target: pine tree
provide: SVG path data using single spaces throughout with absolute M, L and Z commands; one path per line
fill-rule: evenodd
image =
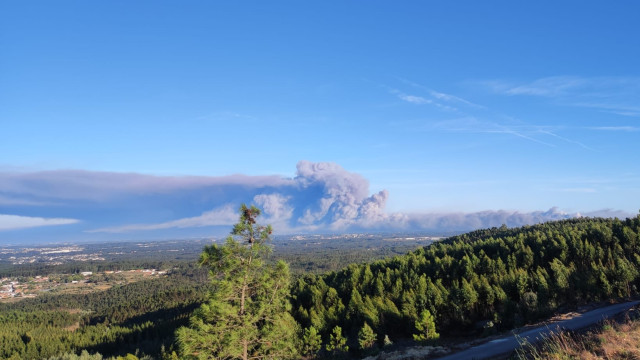
M 199 265 L 209 267 L 209 276 L 213 288 L 206 302 L 190 317 L 190 326 L 181 328 L 177 332 L 178 343 L 183 357 L 195 359 L 278 359 L 294 357 L 296 352 L 294 342 L 296 325 L 288 310 L 289 270 L 288 265 L 281 260 L 274 266 L 266 265 L 264 259 L 271 251 L 270 242 L 271 227 L 258 225 L 255 220 L 261 211 L 254 206 L 248 207 L 243 204 L 240 209 L 240 220 L 234 227 L 225 244 L 221 246 L 215 245 L 206 246 L 200 257 Z
M 305 329 L 303 336 L 303 353 L 308 356 L 314 357 L 318 352 L 321 348 L 322 344 L 321 336 L 317 331 L 315 327 L 311 326 L 311 327 Z
M 376 335 L 371 327 L 365 322 L 358 334 L 358 342 L 360 349 L 365 350 L 371 348 L 375 343 L 376 339 Z
M 347 340 L 342 334 L 342 328 L 339 326 L 335 326 L 332 331 L 330 335 L 329 342 L 326 346 L 326 350 L 334 354 L 341 352 L 347 352 L 349 348 L 346 344 Z
M 415 341 L 425 341 L 438 339 L 439 335 L 436 331 L 435 323 L 434 318 L 431 314 L 429 310 L 423 310 L 420 315 L 420 318 L 416 321 L 415 326 L 418 333 L 413 335 Z

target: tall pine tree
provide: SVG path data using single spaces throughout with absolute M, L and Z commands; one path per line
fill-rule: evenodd
M 190 326 L 179 329 L 177 333 L 178 341 L 183 357 L 194 359 L 282 359 L 295 357 L 296 351 L 294 343 L 296 323 L 289 313 L 287 296 L 289 292 L 289 269 L 287 264 L 282 261 L 273 266 L 265 264 L 265 258 L 271 251 L 270 242 L 271 226 L 259 226 L 255 220 L 260 214 L 260 210 L 253 206 L 249 207 L 243 204 L 240 209 L 240 220 L 234 227 L 225 244 L 221 246 L 215 245 L 206 246 L 199 260 L 200 266 L 207 266 L 213 287 L 208 299 L 193 315 L 190 320 Z

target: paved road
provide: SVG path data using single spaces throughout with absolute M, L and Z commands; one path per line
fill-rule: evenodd
M 515 335 L 506 336 L 468 349 L 463 351 L 439 358 L 437 360 L 460 360 L 485 359 L 512 352 L 525 340 L 530 343 L 535 343 L 544 336 L 562 330 L 575 330 L 583 328 L 624 311 L 639 303 L 640 301 L 633 301 L 605 307 L 590 311 L 579 315 L 571 319 L 561 321 L 551 324 L 542 326 L 517 334 L 517 340 Z

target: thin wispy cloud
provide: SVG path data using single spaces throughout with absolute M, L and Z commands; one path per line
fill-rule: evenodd
M 421 96 L 407 94 L 395 89 L 392 89 L 391 92 L 396 95 L 399 99 L 412 104 L 419 105 L 424 105 L 426 104 L 434 106 L 444 111 L 455 112 L 459 110 L 456 107 L 445 104 L 441 101 L 438 101 L 436 97 L 429 98 Z
M 447 131 L 456 132 L 495 134 L 504 134 L 520 138 L 543 145 L 550 147 L 554 147 L 557 146 L 534 137 L 535 134 L 544 133 L 548 130 L 541 131 L 541 127 L 526 125 L 521 125 L 517 126 L 513 125 L 506 125 L 480 120 L 472 117 L 458 119 L 438 122 L 434 124 L 435 128 Z
M 611 113 L 623 116 L 632 117 L 640 117 L 640 109 L 639 111 L 635 111 L 619 110 L 619 107 L 618 109 L 609 111 L 611 112 Z
M 528 136 L 522 133 L 512 129 L 505 129 L 507 128 L 499 130 L 487 131 L 486 130 L 487 133 L 508 134 L 521 138 L 540 144 L 550 147 L 556 147 L 556 145 L 546 142 L 543 141 L 530 136 Z
M 429 89 L 428 91 L 430 95 L 437 99 L 450 102 L 456 102 L 475 107 L 479 106 L 459 97 L 453 95 L 435 91 Z
M 176 228 L 191 228 L 215 226 L 231 225 L 237 222 L 237 211 L 232 205 L 228 204 L 220 208 L 205 212 L 198 216 L 179 219 L 165 222 L 148 224 L 133 224 L 95 229 L 86 231 L 89 233 L 96 233 L 100 232 L 113 233 L 126 233 L 134 231 L 149 231 Z
M 557 138 L 568 143 L 570 143 L 575 144 L 585 149 L 592 151 L 597 151 L 581 142 L 564 137 L 556 134 L 556 133 L 546 130 L 540 129 L 539 131 L 544 134 Z
M 7 197 L 0 194 L 0 206 L 42 206 L 53 205 L 53 203 L 51 202 L 35 201 L 23 198 Z
M 418 105 L 428 104 L 462 115 L 459 119 L 435 122 L 432 128 L 453 132 L 463 132 L 485 134 L 503 134 L 539 144 L 548 147 L 558 147 L 550 138 L 578 146 L 591 151 L 596 151 L 582 142 L 560 135 L 550 126 L 538 125 L 532 125 L 508 115 L 494 111 L 485 106 L 474 103 L 457 96 L 436 91 L 430 88 L 405 79 L 399 78 L 400 81 L 414 88 L 421 90 L 425 95 L 420 96 L 408 94 L 396 89 L 390 89 L 391 93 L 406 102 Z M 525 94 L 543 96 L 548 96 L 566 91 L 571 88 L 578 86 L 582 81 L 576 78 L 560 77 L 541 80 L 531 85 L 525 86 L 512 86 L 505 83 L 495 82 L 491 84 L 496 90 L 513 95 L 518 94 Z M 458 105 L 458 107 L 439 104 L 445 102 Z M 423 130 L 430 128 L 423 126 Z
M 597 101 L 591 102 L 586 102 L 582 101 L 578 102 L 569 103 L 569 105 L 577 107 L 591 108 L 596 109 L 602 112 L 608 113 L 615 114 L 627 117 L 640 117 L 640 107 L 635 106 L 627 104 L 623 104 L 616 101 L 612 101 L 611 103 L 606 103 Z M 637 96 L 640 97 L 640 90 Z
M 380 85 L 401 100 L 416 105 L 430 105 L 442 110 L 449 112 L 463 112 L 460 108 L 467 108 L 467 107 L 479 109 L 484 108 L 483 106 L 476 104 L 461 97 L 435 90 L 408 80 L 401 78 L 396 78 L 401 82 L 410 86 L 411 90 L 401 90 L 397 88 L 384 85 Z
M 433 104 L 432 100 L 417 96 L 402 94 L 403 93 L 398 93 L 397 95 L 400 99 L 410 103 L 417 104 Z
M 637 104 L 640 97 L 640 77 L 589 77 L 567 76 L 556 76 L 537 79 L 530 82 L 520 83 L 503 80 L 495 80 L 483 82 L 484 86 L 489 88 L 492 92 L 510 96 L 532 96 L 549 98 L 565 106 L 584 107 L 598 109 L 602 111 L 625 116 L 640 117 L 640 108 Z
M 396 78 L 400 81 L 413 87 L 421 90 L 425 92 L 431 97 L 435 99 L 452 103 L 456 103 L 464 105 L 471 107 L 480 108 L 486 108 L 486 107 L 472 102 L 461 97 L 454 95 L 438 91 L 428 87 L 406 79 L 402 78 Z
M 584 85 L 586 81 L 578 77 L 558 76 L 539 79 L 527 84 L 516 85 L 505 82 L 496 81 L 489 84 L 493 86 L 495 91 L 510 95 L 522 95 L 543 96 L 547 97 L 558 96 L 569 93 L 572 90 Z
M 484 82 L 494 93 L 510 96 L 526 96 L 547 98 L 564 106 L 571 106 L 596 109 L 600 111 L 626 116 L 640 117 L 640 108 L 637 104 L 640 97 L 640 78 L 634 77 L 590 77 L 568 76 L 553 76 L 534 80 L 530 82 L 520 83 L 511 81 L 497 80 Z M 477 107 L 467 107 L 457 112 L 474 119 L 472 126 L 452 128 L 448 130 L 493 134 L 503 134 L 517 137 L 549 147 L 558 147 L 559 143 L 555 140 L 574 145 L 590 151 L 598 151 L 597 149 L 577 139 L 574 131 L 581 127 L 569 126 L 551 126 L 530 124 L 503 113 L 478 104 Z M 619 126 L 601 126 L 587 127 L 592 130 L 630 132 L 634 132 L 640 129 L 633 125 L 623 125 Z M 400 80 L 414 87 L 421 88 L 430 93 L 434 99 L 454 99 L 461 102 L 467 101 L 449 94 L 439 95 L 427 87 L 402 79 Z M 565 135 L 569 131 L 572 135 Z
M 12 230 L 50 226 L 54 226 L 75 224 L 80 221 L 76 219 L 60 218 L 52 218 L 36 217 L 12 215 L 4 214 L 0 214 L 0 231 L 5 230 Z
M 588 129 L 592 130 L 603 131 L 612 131 L 629 132 L 633 132 L 640 131 L 640 127 L 628 126 L 600 126 L 598 127 L 589 127 Z

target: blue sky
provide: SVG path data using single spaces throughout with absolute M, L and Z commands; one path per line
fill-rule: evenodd
M 369 185 L 354 198 L 359 212 L 369 197 L 387 190 L 379 211 L 382 215 L 476 213 L 483 211 L 528 213 L 551 210 L 568 214 L 637 214 L 640 195 L 640 171 L 636 159 L 640 144 L 640 21 L 640 5 L 632 1 L 607 2 L 577 1 L 557 2 L 467 1 L 345 2 L 253 1 L 213 2 L 121 1 L 97 2 L 6 1 L 0 5 L 0 179 L 15 179 L 0 190 L 0 229 L 6 227 L 2 235 L 15 240 L 30 236 L 34 226 L 17 226 L 25 221 L 39 224 L 59 218 L 59 227 L 46 226 L 48 232 L 78 233 L 78 239 L 106 227 L 166 223 L 233 206 L 232 200 L 252 201 L 262 192 L 249 190 L 244 197 L 224 197 L 203 201 L 213 189 L 207 185 L 184 199 L 173 192 L 161 201 L 164 216 L 99 221 L 87 214 L 109 202 L 113 212 L 101 214 L 101 218 L 132 208 L 129 189 L 109 194 L 121 200 L 89 200 L 81 206 L 49 201 L 55 196 L 33 190 L 53 182 L 40 171 L 85 170 L 99 178 L 104 173 L 132 173 L 162 177 L 197 176 L 215 178 L 236 174 L 298 178 L 300 160 L 331 164 L 332 174 L 351 174 Z M 315 198 L 287 191 L 292 208 L 319 209 L 328 192 Z M 23 182 L 35 173 L 47 178 L 39 182 Z M 339 212 L 318 225 L 335 224 Z M 286 226 L 296 229 L 302 214 Z M 135 205 L 149 214 L 160 211 Z M 324 177 L 316 184 L 329 188 Z

